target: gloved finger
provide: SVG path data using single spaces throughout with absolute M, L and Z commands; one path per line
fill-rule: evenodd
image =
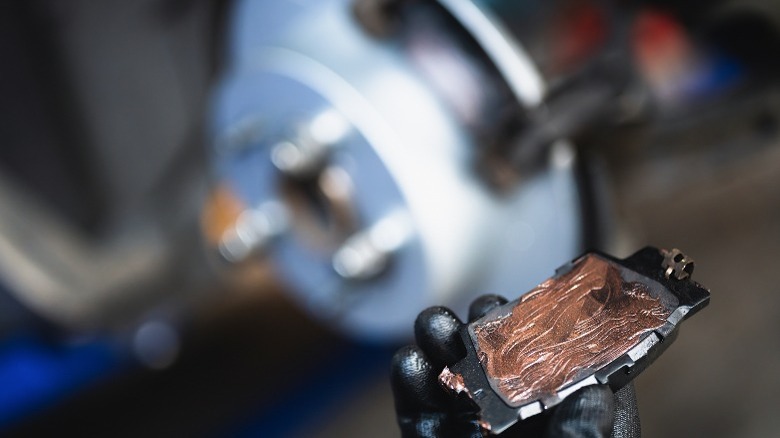
M 614 394 L 615 413 L 614 414 L 614 424 L 612 438 L 637 438 L 641 436 L 641 428 L 635 389 L 632 381 Z
M 394 396 L 396 411 L 400 417 L 419 414 L 423 412 L 431 412 L 440 411 L 445 404 L 443 391 L 438 385 L 437 378 L 440 370 L 433 367 L 421 349 L 416 346 L 411 345 L 403 347 L 396 352 L 392 360 L 391 371 L 391 384 Z
M 453 364 L 467 354 L 458 330 L 464 325 L 457 316 L 450 310 L 444 307 L 431 307 L 420 313 L 415 322 L 415 337 L 418 345 L 430 360 L 435 369 L 441 370 L 445 366 Z
M 568 397 L 555 409 L 548 424 L 548 437 L 576 437 L 605 438 L 610 436 L 613 428 L 614 412 L 614 397 L 610 388 L 605 385 L 592 385 L 581 389 Z
M 402 438 L 439 438 L 447 436 L 444 431 L 447 422 L 446 415 L 440 413 L 434 414 L 423 413 L 417 416 L 399 416 L 398 421 L 401 431 Z
M 494 308 L 507 303 L 507 299 L 501 296 L 493 294 L 485 295 L 479 297 L 472 302 L 469 308 L 468 319 L 471 322 L 482 317 Z

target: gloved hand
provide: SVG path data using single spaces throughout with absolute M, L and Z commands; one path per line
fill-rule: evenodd
M 393 358 L 391 377 L 398 422 L 404 437 L 482 437 L 483 433 L 477 421 L 477 407 L 468 398 L 452 395 L 438 384 L 438 375 L 445 366 L 454 364 L 467 353 L 458 332 L 463 324 L 449 309 L 442 307 L 433 307 L 421 312 L 415 323 L 415 335 L 417 344 L 401 348 Z M 589 386 L 581 389 L 568 397 L 549 412 L 532 417 L 516 424 L 501 435 L 511 437 L 614 437 L 627 438 L 640 436 L 640 426 L 633 383 L 613 394 L 607 385 Z M 474 301 L 469 308 L 469 321 L 473 321 L 484 315 L 492 308 L 506 303 L 507 299 L 494 295 L 485 295 Z

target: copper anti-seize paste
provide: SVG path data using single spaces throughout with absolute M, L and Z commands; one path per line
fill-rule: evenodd
M 653 296 L 645 284 L 625 280 L 616 266 L 595 255 L 586 255 L 579 260 L 571 271 L 557 278 L 549 279 L 521 297 L 508 315 L 474 324 L 473 330 L 475 345 L 479 359 L 502 398 L 513 407 L 552 393 L 611 362 L 631 349 L 647 333 L 662 326 L 677 305 L 665 306 L 658 296 Z
M 584 385 L 605 384 L 617 390 L 640 373 L 669 346 L 677 332 L 679 323 L 709 303 L 710 292 L 691 279 L 693 262 L 677 250 L 667 251 L 648 247 L 623 260 L 600 254 L 590 253 L 559 269 L 556 275 L 514 301 L 498 307 L 463 328 L 461 332 L 467 356 L 445 368 L 438 377 L 442 385 L 455 393 L 464 394 L 480 406 L 479 419 L 484 429 L 499 433 L 517 421 L 539 413 L 555 405 Z

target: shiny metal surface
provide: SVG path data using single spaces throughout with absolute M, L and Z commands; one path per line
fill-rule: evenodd
M 286 205 L 292 225 L 268 250 L 301 303 L 315 315 L 356 336 L 375 339 L 407 336 L 416 312 L 427 306 L 440 303 L 462 308 L 475 291 L 507 291 L 534 284 L 544 272 L 578 251 L 581 238 L 579 202 L 573 171 L 576 156 L 569 145 L 561 141 L 551 154 L 549 167 L 503 195 L 497 195 L 473 172 L 479 143 L 454 115 L 452 106 L 430 84 L 431 73 L 420 71 L 420 57 L 435 59 L 436 52 L 416 52 L 413 56 L 391 40 L 373 40 L 354 19 L 350 2 L 342 0 L 312 2 L 239 2 L 233 16 L 232 53 L 229 69 L 216 96 L 211 128 L 218 146 L 249 119 L 263 127 L 247 148 L 218 147 L 218 174 L 247 206 L 255 206 L 271 201 Z M 322 112 L 336 114 L 350 129 L 331 146 L 321 169 L 338 169 L 353 188 L 347 203 L 354 219 L 351 229 L 337 228 L 339 212 L 315 183 L 299 182 L 296 190 L 305 191 L 314 215 L 305 213 L 284 195 L 290 172 L 280 165 L 279 154 L 293 149 L 279 146 Z M 392 217 L 403 217 L 404 239 L 391 249 L 377 249 L 370 236 Z M 520 100 L 531 105 L 542 92 L 541 83 L 529 72 L 515 78 L 523 82 Z M 319 216 L 324 235 L 314 238 L 296 216 Z M 520 65 L 528 59 L 512 59 Z
M 522 104 L 527 107 L 534 107 L 542 103 L 545 92 L 545 85 L 543 80 L 532 60 L 512 34 L 492 14 L 489 8 L 485 6 L 483 1 L 477 0 L 438 0 L 469 32 L 478 42 L 501 73 Z

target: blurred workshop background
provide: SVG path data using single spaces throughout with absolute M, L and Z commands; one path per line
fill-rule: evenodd
M 675 344 L 636 381 L 644 436 L 766 437 L 780 433 L 780 418 L 774 413 L 780 388 L 780 295 L 776 279 L 780 245 L 780 5 L 773 0 L 635 1 L 599 0 L 208 0 L 74 1 L 32 0 L 0 3 L 0 335 L 0 436 L 398 436 L 387 372 L 393 351 L 411 340 L 412 320 L 427 305 L 448 305 L 461 314 L 477 295 L 496 292 L 514 299 L 586 249 L 601 249 L 622 258 L 645 245 L 682 249 L 697 261 L 694 278 L 712 290 L 711 305 L 684 326 Z

